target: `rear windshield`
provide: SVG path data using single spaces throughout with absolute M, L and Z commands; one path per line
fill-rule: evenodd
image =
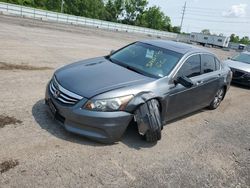
M 163 77 L 169 75 L 169 74 L 176 65 L 182 56 L 182 54 L 162 48 L 140 42 L 139 42 L 132 44 L 120 50 L 114 54 L 110 56 L 110 61 L 115 62 L 120 65 L 131 69 L 132 70 L 136 70 L 142 74 L 153 77 L 158 78 Z
M 236 55 L 236 56 L 232 58 L 232 60 L 237 61 L 239 61 L 245 63 L 250 64 L 250 54 L 240 53 L 242 54 Z

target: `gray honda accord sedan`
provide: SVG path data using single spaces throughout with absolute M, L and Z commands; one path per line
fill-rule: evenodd
M 100 142 L 111 143 L 119 141 L 130 123 L 135 122 L 131 125 L 137 125 L 139 134 L 149 142 L 155 142 L 161 139 L 161 132 L 163 125 L 172 120 L 203 108 L 216 109 L 220 104 L 229 88 L 232 77 L 232 73 L 229 67 L 222 64 L 214 54 L 199 48 L 189 45 L 177 42 L 158 40 L 146 40 L 132 43 L 104 57 L 99 57 L 81 61 L 62 67 L 56 71 L 47 86 L 45 100 L 49 110 L 55 119 L 62 123 L 66 130 L 78 134 L 82 135 Z

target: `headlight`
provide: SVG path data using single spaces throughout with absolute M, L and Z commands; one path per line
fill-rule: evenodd
M 88 101 L 83 107 L 85 109 L 95 111 L 103 111 L 107 112 L 114 111 L 121 111 L 125 109 L 128 103 L 133 97 L 133 95 L 130 95 L 126 96 L 120 97 L 108 99 L 99 99 L 97 100 L 93 99 Z

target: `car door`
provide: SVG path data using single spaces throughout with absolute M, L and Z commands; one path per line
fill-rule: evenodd
M 223 78 L 221 75 L 221 68 L 219 60 L 213 55 L 211 54 L 201 54 L 201 64 L 202 80 L 204 87 L 204 94 L 202 102 L 201 100 L 201 105 L 204 106 L 209 105 L 214 98 L 217 92 L 220 88 L 223 82 Z
M 170 89 L 169 95 L 167 100 L 166 117 L 167 120 L 171 120 L 177 117 L 187 114 L 200 108 L 200 102 L 202 99 L 205 92 L 204 93 L 204 89 L 202 86 L 203 82 L 202 81 L 203 79 L 201 73 L 201 58 L 200 54 L 196 54 L 191 56 L 186 60 L 177 73 L 174 77 L 176 78 L 182 76 L 184 76 L 191 79 L 192 80 L 194 84 L 191 88 L 187 88 L 180 84 L 176 84 L 173 88 Z

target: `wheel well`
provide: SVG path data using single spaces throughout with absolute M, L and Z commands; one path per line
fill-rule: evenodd
M 162 106 L 161 101 L 157 98 L 153 98 L 158 101 L 159 105 L 159 110 L 161 114 L 162 111 Z M 150 98 L 150 100 L 151 100 L 151 99 Z
M 142 105 L 148 102 L 149 101 L 154 99 L 157 100 L 158 104 L 159 102 L 159 110 L 161 114 L 162 112 L 162 106 L 161 102 L 159 98 L 151 98 L 147 100 L 143 103 L 137 106 L 133 112 L 134 114 L 136 110 Z
M 225 96 L 227 91 L 227 86 L 225 85 L 223 86 L 224 92 L 224 93 L 223 100 Z
M 161 113 L 160 108 L 161 110 L 161 104 L 159 99 L 152 97 L 154 98 L 149 98 L 138 105 L 134 113 L 134 119 L 136 123 L 138 128 L 139 134 L 145 136 L 145 138 L 149 141 L 156 141 L 155 139 L 159 140 L 161 136 L 162 123 L 161 120 Z M 158 101 L 158 105 L 157 103 Z
M 136 110 L 139 109 L 140 106 L 148 102 L 149 101 L 154 99 L 157 100 L 157 101 L 159 105 L 159 109 L 161 120 L 163 118 L 162 109 L 162 104 L 160 99 L 156 97 L 157 98 L 151 98 L 147 100 L 143 103 L 137 106 L 134 110 L 132 114 L 136 115 L 135 114 Z M 137 124 L 136 119 L 135 121 L 134 117 L 132 121 Z

